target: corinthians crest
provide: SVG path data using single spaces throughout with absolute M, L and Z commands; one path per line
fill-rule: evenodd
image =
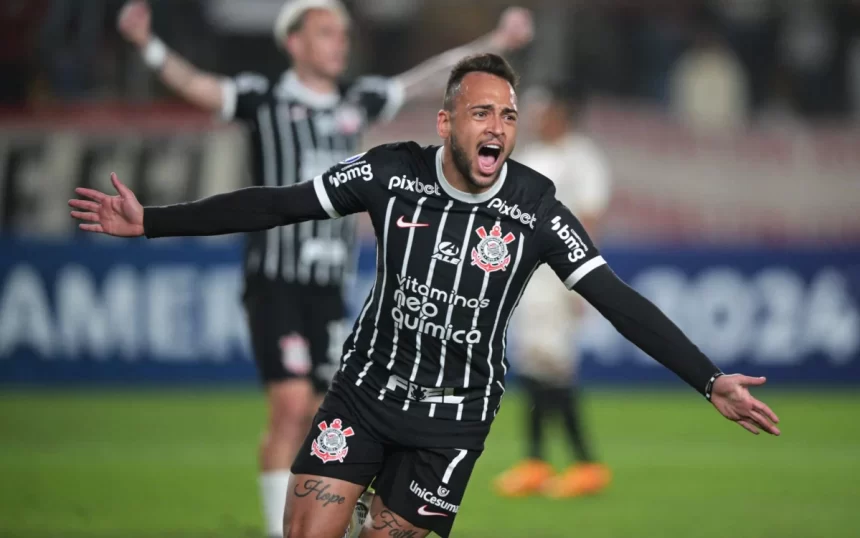
M 472 265 L 476 265 L 483 270 L 488 273 L 506 269 L 510 261 L 510 256 L 508 252 L 507 245 L 515 240 L 514 234 L 510 232 L 503 237 L 500 226 L 494 226 L 488 235 L 484 227 L 480 227 L 475 231 L 481 239 L 477 245 L 472 250 Z
M 352 427 L 343 428 L 341 419 L 335 419 L 330 426 L 324 421 L 320 422 L 317 427 L 322 431 L 312 443 L 312 455 L 318 457 L 325 463 L 332 461 L 337 461 L 342 462 L 348 451 L 346 438 L 355 434 Z

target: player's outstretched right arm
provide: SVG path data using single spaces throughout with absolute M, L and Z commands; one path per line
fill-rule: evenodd
M 313 180 L 282 187 L 250 187 L 212 196 L 192 202 L 158 207 L 143 207 L 130 189 L 112 173 L 111 180 L 117 194 L 113 196 L 92 189 L 77 188 L 75 192 L 84 199 L 69 200 L 72 217 L 85 222 L 80 225 L 81 230 L 124 237 L 210 236 L 266 230 L 275 227 L 312 220 L 322 220 L 367 211 L 379 206 L 380 196 L 385 192 L 382 178 L 389 177 L 393 166 L 401 164 L 403 153 L 384 145 L 336 164 Z
M 87 199 L 74 199 L 69 201 L 72 217 L 84 222 L 79 226 L 82 230 L 122 237 L 137 237 L 204 236 L 256 231 L 309 220 L 329 219 L 329 214 L 320 203 L 313 181 L 282 187 L 252 187 L 216 195 L 193 202 L 157 207 L 143 207 L 130 189 L 120 182 L 115 173 L 110 178 L 118 194 L 112 196 L 92 189 L 78 188 L 75 193 Z
M 224 110 L 224 102 L 222 82 L 220 77 L 199 70 L 177 54 L 169 50 L 165 44 L 151 32 L 151 13 L 148 4 L 142 0 L 132 0 L 125 5 L 118 18 L 118 29 L 125 39 L 139 48 L 146 64 L 152 69 L 157 71 L 162 82 L 185 99 L 198 107 L 215 112 Z

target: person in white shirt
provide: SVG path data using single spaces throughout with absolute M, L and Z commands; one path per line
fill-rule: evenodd
M 563 293 L 563 288 L 549 267 L 540 267 L 533 276 L 522 298 L 513 322 L 515 346 L 514 361 L 528 396 L 527 429 L 529 441 L 528 457 L 498 477 L 494 487 L 501 496 L 515 497 L 540 493 L 553 497 L 571 497 L 595 493 L 606 487 L 610 481 L 610 473 L 607 467 L 595 461 L 582 428 L 575 381 L 577 358 L 575 341 L 570 336 L 583 314 L 585 305 L 578 297 Z M 604 158 L 594 141 L 579 129 L 579 119 L 583 102 L 576 94 L 559 87 L 555 88 L 535 88 L 524 104 L 533 108 L 527 116 L 535 120 L 536 140 L 512 157 L 551 179 L 556 186 L 558 199 L 567 205 L 581 221 L 591 237 L 596 237 L 598 225 L 609 203 L 611 191 L 610 174 Z M 560 414 L 577 463 L 558 474 L 544 458 L 543 441 L 544 422 L 556 413 Z

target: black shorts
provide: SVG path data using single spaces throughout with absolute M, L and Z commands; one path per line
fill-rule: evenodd
M 294 474 L 314 475 L 343 480 L 366 487 L 372 483 L 376 493 L 390 510 L 416 527 L 428 529 L 445 538 L 449 536 L 476 461 L 481 455 L 488 428 L 479 434 L 460 435 L 462 423 L 428 418 L 425 423 L 416 426 L 414 417 L 403 416 L 399 423 L 391 418 L 390 408 L 375 398 L 363 394 L 361 389 L 337 376 L 319 411 L 291 469 Z M 410 442 L 417 438 L 408 432 L 418 427 L 435 440 L 432 444 Z
M 266 384 L 289 379 L 302 378 L 310 380 L 318 393 L 325 392 L 339 366 L 343 342 L 349 329 L 344 298 L 340 287 L 325 287 L 255 279 L 247 279 L 243 300 L 248 319 L 253 352 L 261 380 Z

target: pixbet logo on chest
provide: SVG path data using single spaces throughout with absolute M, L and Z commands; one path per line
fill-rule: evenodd
M 409 192 L 413 192 L 419 194 L 423 194 L 440 196 L 439 186 L 436 184 L 427 184 L 420 182 L 419 178 L 411 179 L 404 175 L 405 176 L 393 176 L 390 178 L 388 187 L 389 189 L 398 188 Z
M 530 229 L 534 230 L 534 224 L 536 220 L 535 215 L 522 211 L 517 204 L 510 206 L 504 201 L 499 198 L 495 198 L 487 205 L 491 209 L 496 209 L 501 215 L 510 217 L 510 218 L 523 224 L 529 226 Z

